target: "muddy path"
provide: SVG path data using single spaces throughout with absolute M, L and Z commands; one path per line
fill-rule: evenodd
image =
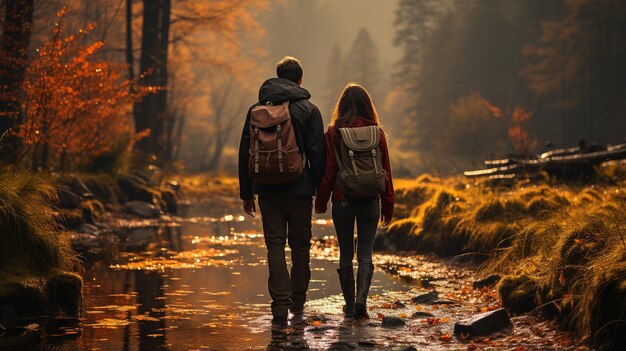
M 85 299 L 83 316 L 77 326 L 66 327 L 50 332 L 38 349 L 55 350 L 375 350 L 383 349 L 400 350 L 472 350 L 481 349 L 539 350 L 587 349 L 568 334 L 557 330 L 553 324 L 535 316 L 512 317 L 513 329 L 503 333 L 477 339 L 453 337 L 454 322 L 480 312 L 497 308 L 500 304 L 494 289 L 473 290 L 470 283 L 479 277 L 474 268 L 428 256 L 409 254 L 375 254 L 376 269 L 369 303 L 371 320 L 359 322 L 344 319 L 341 314 L 342 304 L 336 270 L 337 253 L 332 222 L 327 218 L 314 218 L 314 243 L 312 255 L 312 277 L 305 319 L 291 321 L 287 329 L 271 330 L 266 262 L 260 220 L 242 216 L 238 210 L 239 202 L 225 196 L 184 202 L 179 215 L 156 221 L 115 220 L 117 228 L 99 243 L 90 243 L 85 251 Z M 400 318 L 407 324 L 399 327 L 382 327 L 383 316 Z M 413 302 L 413 297 L 432 293 L 433 289 L 438 294 L 418 303 Z

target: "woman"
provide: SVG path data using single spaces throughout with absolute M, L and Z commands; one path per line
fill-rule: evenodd
M 315 202 L 315 209 L 317 214 L 326 213 L 327 203 L 332 194 L 332 215 L 338 239 L 340 251 L 339 269 L 338 270 L 341 287 L 345 301 L 344 312 L 345 316 L 357 319 L 368 318 L 366 302 L 374 268 L 372 261 L 372 254 L 375 234 L 377 230 L 379 217 L 385 225 L 389 224 L 393 213 L 394 195 L 389 158 L 385 135 L 381 128 L 378 146 L 380 153 L 380 162 L 387 178 L 382 180 L 382 191 L 378 194 L 367 197 L 351 197 L 343 194 L 342 187 L 338 181 L 339 164 L 345 164 L 341 158 L 345 153 L 339 152 L 342 145 L 342 135 L 339 128 L 351 128 L 380 125 L 377 112 L 367 91 L 360 85 L 352 83 L 345 87 L 335 108 L 329 128 L 325 134 L 327 151 L 325 172 Z M 355 296 L 355 281 L 352 263 L 355 249 L 354 234 L 355 221 L 357 229 L 357 246 L 356 250 L 358 265 Z

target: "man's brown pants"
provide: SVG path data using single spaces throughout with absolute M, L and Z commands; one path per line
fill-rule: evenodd
M 269 276 L 268 282 L 270 295 L 272 299 L 272 315 L 277 316 L 286 316 L 289 309 L 297 309 L 302 307 L 305 302 L 311 273 L 309 265 L 312 230 L 311 222 L 312 214 L 312 196 L 280 195 L 259 195 L 259 205 L 263 223 L 264 236 L 267 249 Z M 290 275 L 285 258 L 285 246 L 287 242 L 291 250 L 291 256 L 292 266 Z

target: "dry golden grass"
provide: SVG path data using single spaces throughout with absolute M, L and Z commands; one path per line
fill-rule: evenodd
M 599 343 L 608 343 L 610 347 L 626 344 L 626 225 L 626 193 L 623 182 L 609 185 L 578 186 L 520 183 L 512 187 L 494 187 L 457 178 L 439 179 L 423 175 L 419 179 L 401 181 L 396 192 L 398 209 L 395 220 L 377 241 L 378 248 L 430 251 L 443 255 L 473 254 L 475 258 L 484 259 L 483 270 L 505 275 L 499 287 L 504 304 L 514 313 L 521 313 L 536 309 L 555 317 L 565 326 L 570 327 L 590 336 Z
M 77 256 L 71 247 L 69 235 L 60 229 L 54 219 L 55 211 L 51 206 L 56 200 L 56 187 L 41 177 L 27 172 L 0 168 L 0 294 L 8 284 L 23 282 L 25 278 L 34 279 L 45 279 L 59 272 L 75 270 L 79 264 Z

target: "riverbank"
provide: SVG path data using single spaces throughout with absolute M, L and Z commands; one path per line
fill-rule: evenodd
M 503 276 L 497 289 L 504 305 L 513 315 L 536 311 L 550 318 L 555 318 L 563 327 L 574 330 L 594 343 L 601 349 L 618 349 L 626 347 L 626 234 L 626 194 L 623 181 L 585 186 L 570 186 L 551 184 L 518 183 L 512 186 L 473 183 L 463 179 L 441 179 L 424 175 L 413 181 L 400 182 L 396 192 L 398 207 L 395 220 L 377 240 L 376 248 L 387 250 L 410 250 L 420 252 L 434 252 L 441 256 L 458 256 L 483 262 L 482 271 L 486 274 L 494 273 Z
M 3 168 L 0 171 L 0 327 L 0 334 L 15 332 L 14 327 L 25 326 L 37 323 L 41 316 L 60 315 L 71 317 L 80 317 L 82 302 L 82 279 L 78 273 L 81 267 L 78 256 L 72 249 L 69 233 L 58 226 L 56 219 L 56 212 L 52 206 L 56 198 L 57 190 L 55 186 L 40 176 L 26 172 Z M 0 338 L 0 347 L 4 341 Z

